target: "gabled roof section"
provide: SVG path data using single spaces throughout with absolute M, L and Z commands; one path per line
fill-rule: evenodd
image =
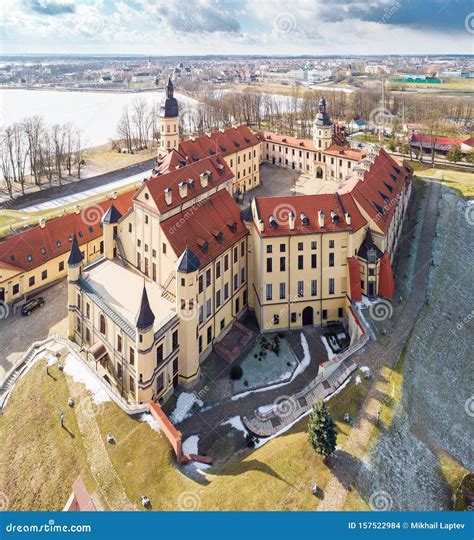
M 55 258 L 70 252 L 73 238 L 74 230 L 76 233 L 78 245 L 81 246 L 101 236 L 103 232 L 99 217 L 95 220 L 86 219 L 89 215 L 87 206 L 81 212 L 68 214 L 48 221 L 43 229 L 38 225 L 12 235 L 0 242 L 0 257 L 1 265 L 8 264 L 25 271 L 29 271 L 42 265 Z M 102 213 L 106 213 L 112 203 L 121 214 L 125 214 L 132 205 L 132 197 L 137 190 L 133 190 L 120 195 L 115 199 L 97 203 L 91 207 L 95 212 L 90 211 L 90 216 L 94 217 L 99 214 L 97 206 L 101 208 Z
M 117 223 L 122 216 L 122 215 L 113 204 L 112 204 L 106 212 L 103 217 L 102 222 L 108 224 L 113 224 Z
M 176 255 L 182 253 L 187 249 L 191 250 L 199 260 L 201 268 L 230 248 L 230 247 L 248 234 L 248 230 L 240 218 L 240 209 L 226 189 L 222 189 L 194 206 L 192 212 L 186 209 L 161 222 L 161 228 Z M 212 230 L 220 231 L 223 235 L 218 239 L 212 234 Z M 236 224 L 231 228 L 227 224 L 230 220 Z
M 347 259 L 349 271 L 350 291 L 350 299 L 353 301 L 358 302 L 362 300 L 362 296 L 360 274 L 360 270 L 359 263 L 355 257 L 348 257 Z
M 193 139 L 189 139 L 180 143 L 179 148 L 179 152 L 187 158 L 189 162 L 196 161 L 211 156 L 219 154 L 225 157 L 230 154 L 250 148 L 259 144 L 259 140 L 248 126 L 244 125 L 236 126 L 221 131 L 219 130 Z
M 354 232 L 367 225 L 366 221 L 357 207 L 350 194 L 323 194 L 257 198 L 256 200 L 259 216 L 264 222 L 264 231 L 258 233 L 264 237 L 269 236 L 296 235 L 308 233 L 317 233 L 347 231 Z M 295 216 L 294 229 L 290 229 L 288 216 L 291 211 Z M 320 210 L 324 215 L 324 226 L 320 227 L 318 217 Z M 346 213 L 350 214 L 350 224 L 346 220 Z
M 357 253 L 357 256 L 364 259 L 364 260 L 368 260 L 368 258 L 372 253 L 375 259 L 374 262 L 378 261 L 382 257 L 383 253 L 376 245 L 373 240 L 372 234 L 370 229 L 367 229 L 366 236 L 359 249 Z
M 152 327 L 155 320 L 155 315 L 151 309 L 146 289 L 145 282 L 143 288 L 139 311 L 137 315 L 136 322 L 136 328 L 142 331 L 146 330 Z
M 185 250 L 177 261 L 177 268 L 178 272 L 185 273 L 191 273 L 196 271 L 200 268 L 201 264 L 198 257 L 194 254 L 193 250 L 192 252 L 187 246 Z
M 387 251 L 383 255 L 380 263 L 379 278 L 379 287 L 378 294 L 382 297 L 388 299 L 392 299 L 395 291 L 395 287 L 393 274 L 391 266 L 390 256 Z
M 76 234 L 74 232 L 74 235 L 72 241 L 71 248 L 68 260 L 68 265 L 72 267 L 73 267 L 77 266 L 81 264 L 84 257 L 79 247 Z
M 233 174 L 223 158 L 219 156 L 213 156 L 191 163 L 186 166 L 159 176 L 151 178 L 144 183 L 159 212 L 162 214 L 186 202 L 194 199 L 198 196 L 233 178 Z M 211 172 L 207 186 L 203 187 L 200 181 L 200 174 Z M 181 197 L 179 191 L 179 185 L 182 181 L 187 184 L 187 196 Z M 172 200 L 170 205 L 166 203 L 165 194 L 165 189 L 171 189 Z
M 153 174 L 157 176 L 173 171 L 188 164 L 186 157 L 181 154 L 175 149 L 171 149 L 162 159 L 158 159 L 155 164 L 155 168 L 153 170 Z

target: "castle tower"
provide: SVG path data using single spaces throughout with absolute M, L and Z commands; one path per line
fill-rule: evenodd
M 154 337 L 154 326 L 155 316 L 150 306 L 145 284 L 144 282 L 139 311 L 138 312 L 135 323 L 137 330 L 136 348 L 139 353 L 149 350 L 152 348 Z
M 178 103 L 174 95 L 174 87 L 170 77 L 166 89 L 166 97 L 161 107 L 160 118 L 160 145 L 158 153 L 161 156 L 165 155 L 173 149 L 177 150 L 179 142 L 179 118 Z
M 180 257 L 177 262 L 176 285 L 176 295 L 177 307 L 179 311 L 180 322 L 179 333 L 179 342 L 180 348 L 179 355 L 180 374 L 183 378 L 182 383 L 190 382 L 199 375 L 199 351 L 196 330 L 198 323 L 199 306 L 197 305 L 198 291 L 198 273 L 200 266 L 200 262 L 197 256 L 187 247 Z
M 80 278 L 82 271 L 83 254 L 80 250 L 75 232 L 74 234 L 69 257 L 67 262 L 68 268 L 68 313 L 69 311 L 68 320 L 68 335 L 70 339 L 74 339 L 75 329 L 76 327 L 75 322 L 74 307 L 76 307 L 76 281 Z
M 332 139 L 333 124 L 326 111 L 326 102 L 323 96 L 321 97 L 319 103 L 319 111 L 316 116 L 313 126 L 313 142 L 317 151 L 322 151 L 326 149 L 331 145 Z
M 103 228 L 104 252 L 105 256 L 108 260 L 112 260 L 115 255 L 115 237 L 117 234 L 117 224 L 122 215 L 116 208 L 113 204 L 112 204 L 102 218 Z

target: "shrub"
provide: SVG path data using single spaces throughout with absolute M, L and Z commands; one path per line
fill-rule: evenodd
M 233 380 L 238 380 L 242 377 L 243 373 L 243 371 L 242 367 L 238 365 L 233 365 L 235 366 L 231 366 L 230 373 L 230 378 Z
M 244 386 L 246 386 L 246 388 L 249 384 L 247 380 L 244 380 L 244 384 L 243 382 Z

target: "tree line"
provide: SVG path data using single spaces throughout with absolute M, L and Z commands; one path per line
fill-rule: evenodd
M 72 123 L 48 125 L 41 116 L 33 116 L 7 126 L 0 131 L 0 171 L 4 186 L 11 199 L 16 183 L 20 187 L 22 194 L 25 194 L 25 185 L 30 177 L 36 186 L 42 186 L 45 182 L 52 186 L 54 180 L 61 184 L 65 177 L 76 175 L 79 179 L 83 162 L 83 151 L 81 133 L 79 129 Z

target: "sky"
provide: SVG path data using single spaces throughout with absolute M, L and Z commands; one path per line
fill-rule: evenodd
M 434 54 L 474 54 L 474 0 L 118 0 L 0 0 L 0 54 L 140 54 L 160 56 L 206 55 L 210 54 L 261 55 Z

